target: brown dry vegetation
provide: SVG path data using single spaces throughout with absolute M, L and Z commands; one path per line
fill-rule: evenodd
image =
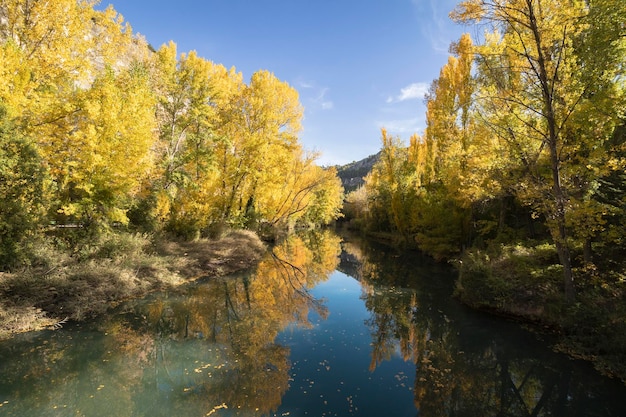
M 254 233 L 243 231 L 233 231 L 218 240 L 200 240 L 189 242 L 176 242 L 161 240 L 154 240 L 142 235 L 118 234 L 110 236 L 77 252 L 62 251 L 47 244 L 40 244 L 30 267 L 11 273 L 0 273 L 0 338 L 6 338 L 12 334 L 45 328 L 65 320 L 82 320 L 105 313 L 109 308 L 126 299 L 141 296 L 151 291 L 172 288 L 201 277 L 225 275 L 255 266 L 267 248 Z

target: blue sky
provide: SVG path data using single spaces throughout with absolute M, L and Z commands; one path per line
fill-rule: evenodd
M 465 28 L 450 21 L 447 15 L 459 1 L 454 0 L 150 0 L 103 0 L 101 6 L 111 3 L 120 14 L 156 48 L 172 40 L 178 45 L 179 52 L 197 51 L 198 55 L 229 68 L 234 67 L 248 80 L 256 70 L 266 69 L 298 90 L 305 112 L 301 140 L 305 148 L 321 152 L 318 163 L 325 165 L 343 164 L 359 160 L 380 150 L 380 127 L 407 141 L 411 134 L 422 132 L 425 126 L 423 95 L 446 61 L 450 42 L 458 39 Z

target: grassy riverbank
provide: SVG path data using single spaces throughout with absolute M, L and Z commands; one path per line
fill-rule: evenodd
M 109 234 L 89 243 L 71 248 L 46 240 L 33 244 L 30 265 L 9 273 L 0 271 L 0 339 L 16 333 L 47 328 L 66 320 L 77 321 L 103 314 L 111 307 L 126 299 L 141 296 L 151 291 L 172 288 L 200 277 L 224 275 L 252 267 L 259 261 L 266 248 L 255 233 L 243 231 L 233 231 L 217 240 L 199 240 L 188 242 L 178 242 L 147 235 L 124 233 Z
M 616 254 L 610 254 L 610 248 L 603 248 L 605 253 L 593 263 L 586 263 L 577 256 L 574 270 L 576 278 L 576 298 L 574 303 L 566 302 L 562 289 L 562 267 L 559 263 L 556 249 L 552 243 L 528 243 L 492 246 L 484 250 L 467 250 L 457 263 L 460 272 L 456 292 L 460 300 L 471 307 L 532 324 L 538 329 L 557 334 L 559 339 L 556 349 L 575 357 L 591 361 L 601 373 L 619 378 L 626 382 L 626 275 L 626 261 Z

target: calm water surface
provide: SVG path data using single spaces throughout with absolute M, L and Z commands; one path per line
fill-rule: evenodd
M 327 231 L 291 237 L 272 251 L 254 272 L 196 283 L 180 291 L 156 294 L 118 307 L 113 315 L 95 323 L 66 326 L 60 330 L 26 334 L 0 344 L 0 416 L 487 416 L 626 416 L 626 387 L 619 382 L 599 376 L 589 365 L 550 351 L 549 343 L 509 322 L 474 313 L 452 301 L 453 270 L 412 253 L 403 254 L 376 244 L 338 237 Z

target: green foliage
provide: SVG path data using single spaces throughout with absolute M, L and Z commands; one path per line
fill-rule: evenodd
M 606 374 L 619 376 L 624 380 L 626 375 L 626 305 L 624 301 L 626 293 L 626 278 L 623 260 L 619 268 L 621 272 L 599 275 L 596 270 L 578 270 L 579 275 L 584 277 L 578 285 L 579 295 L 576 303 L 568 307 L 560 319 L 564 337 L 559 346 L 560 349 L 573 355 L 594 361 L 595 366 Z
M 26 249 L 29 241 L 40 229 L 45 218 L 45 211 L 49 181 L 48 174 L 35 144 L 16 129 L 7 118 L 6 110 L 0 105 L 0 197 L 0 233 L 2 237 L 0 245 L 0 271 L 20 264 L 28 254 Z
M 554 245 L 546 244 L 531 246 L 529 241 L 525 244 L 505 245 L 495 245 L 486 250 L 467 250 L 458 262 L 459 274 L 456 293 L 464 302 L 474 306 L 530 319 L 538 319 L 555 321 L 562 312 L 562 300 L 559 289 L 561 282 L 562 267 L 558 263 L 558 257 Z
M 459 206 L 454 198 L 435 183 L 428 187 L 414 206 L 415 239 L 419 248 L 439 260 L 448 259 L 459 254 L 463 245 L 463 232 L 466 228 L 469 211 Z

